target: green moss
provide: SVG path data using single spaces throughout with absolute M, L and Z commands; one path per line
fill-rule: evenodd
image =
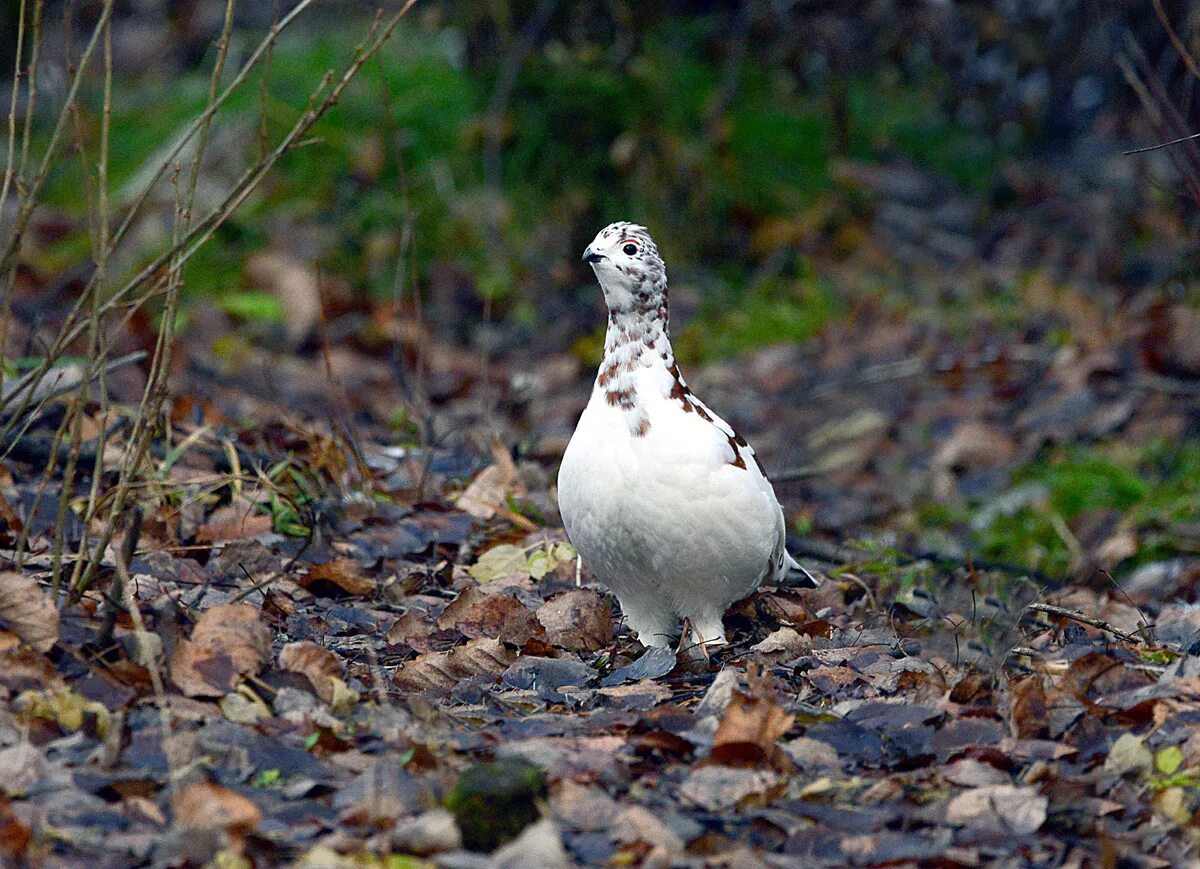
M 539 768 L 523 758 L 506 758 L 472 767 L 463 773 L 444 803 L 454 815 L 462 833 L 464 846 L 473 851 L 489 852 L 518 836 L 523 829 L 539 817 L 538 801 L 546 797 L 547 785 Z

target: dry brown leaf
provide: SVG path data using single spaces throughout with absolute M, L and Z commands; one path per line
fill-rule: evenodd
M 281 649 L 279 655 L 279 664 L 281 668 L 304 675 L 320 699 L 328 704 L 334 700 L 335 679 L 341 679 L 343 674 L 342 664 L 333 652 L 309 641 L 288 643 Z
M 184 694 L 193 697 L 220 697 L 234 689 L 242 675 L 258 673 L 269 658 L 271 642 L 270 632 L 260 620 L 260 611 L 249 603 L 218 605 L 202 613 L 189 639 L 178 642 L 170 663 L 171 678 Z
M 437 625 L 443 629 L 456 629 L 469 638 L 486 637 L 496 639 L 522 647 L 532 638 L 545 639 L 546 632 L 536 615 L 515 597 L 507 594 L 487 594 L 473 586 L 468 586 L 446 608 L 438 619 Z
M 18 534 L 23 528 L 23 524 L 1 490 L 0 492 L 0 541 L 10 546 L 16 539 Z
M 418 652 L 432 651 L 433 647 L 432 635 L 436 627 L 427 613 L 414 609 L 401 616 L 392 626 L 387 633 L 386 638 L 389 645 L 407 645 Z
M 59 634 L 59 617 L 57 609 L 50 599 L 34 580 L 15 572 L 2 572 L 0 576 L 0 621 L 6 624 L 23 642 L 40 652 L 47 652 L 57 641 Z
M 0 857 L 14 861 L 15 866 L 25 864 L 24 858 L 33 839 L 32 830 L 11 812 L 8 795 L 0 794 Z
M 516 659 L 516 653 L 508 648 L 499 640 L 482 637 L 473 640 L 448 652 L 429 652 L 403 664 L 394 676 L 394 683 L 402 689 L 419 692 L 448 690 L 461 679 L 482 674 L 497 676 L 505 671 Z
M 750 695 L 735 690 L 716 731 L 710 756 L 710 762 L 733 766 L 755 766 L 768 763 L 775 757 L 777 742 L 790 728 L 794 718 L 778 704 L 770 676 L 757 667 L 748 671 Z
M 590 589 L 573 589 L 553 598 L 538 609 L 536 614 L 539 621 L 545 628 L 548 642 L 567 650 L 581 652 L 599 651 L 613 641 L 612 607 L 604 597 Z
M 299 580 L 300 585 L 314 594 L 321 596 L 333 596 L 341 594 L 353 596 L 365 596 L 374 593 L 377 587 L 376 581 L 366 575 L 360 564 L 349 558 L 338 558 L 311 567 L 304 577 Z
M 197 541 L 203 543 L 220 543 L 247 539 L 272 532 L 273 522 L 271 516 L 257 511 L 250 505 L 240 503 L 223 506 L 213 512 L 206 523 L 197 530 L 196 537 Z
M 492 444 L 493 464 L 484 469 L 468 486 L 456 502 L 457 507 L 470 515 L 483 519 L 491 519 L 498 511 L 508 515 L 507 503 L 510 495 L 524 495 L 525 491 L 518 479 L 517 468 L 508 450 L 499 441 Z
M 240 794 L 218 785 L 206 782 L 196 782 L 185 787 L 174 800 L 175 827 L 186 830 L 221 829 L 236 837 L 243 837 L 252 831 L 261 819 L 261 813 L 253 802 Z
M 459 680 L 451 671 L 448 652 L 429 652 L 420 655 L 416 658 L 401 665 L 393 678 L 394 683 L 401 689 L 415 692 L 436 691 L 445 691 L 452 687 Z
M 499 675 L 516 661 L 517 653 L 498 640 L 484 637 L 471 640 L 465 644 L 450 651 L 448 661 L 449 671 L 460 677 L 468 677 L 481 674 Z
M 1049 710 L 1045 688 L 1044 677 L 1040 674 L 1031 674 L 1011 679 L 1007 685 L 1009 696 L 1009 727 L 1011 735 L 1016 738 L 1035 739 L 1046 735 L 1049 722 L 1048 715 Z

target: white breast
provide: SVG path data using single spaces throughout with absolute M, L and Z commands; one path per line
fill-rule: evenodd
M 639 609 L 652 621 L 673 621 L 683 616 L 695 622 L 717 620 L 728 605 L 752 592 L 764 578 L 779 571 L 784 558 L 784 518 L 769 481 L 763 476 L 749 448 L 735 445 L 731 428 L 694 398 L 711 420 L 694 410 L 685 413 L 681 400 L 668 394 L 674 380 L 663 366 L 640 369 L 635 375 L 639 403 L 651 425 L 642 437 L 631 433 L 621 409 L 608 405 L 601 390 L 595 390 L 566 452 L 559 474 L 559 501 L 566 531 L 591 571 L 614 591 L 636 630 Z

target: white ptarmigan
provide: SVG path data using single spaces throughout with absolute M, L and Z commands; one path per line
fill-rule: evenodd
M 677 634 L 681 617 L 690 624 L 694 643 L 724 644 L 723 614 L 728 606 L 752 593 L 763 581 L 780 581 L 793 572 L 809 576 L 785 550 L 785 520 L 775 493 L 750 445 L 689 390 L 676 364 L 668 334 L 668 298 L 665 266 L 645 227 L 618 221 L 601 230 L 582 255 L 596 273 L 609 310 L 605 352 L 589 401 L 566 450 L 558 476 L 559 505 L 567 535 L 592 573 L 613 591 L 629 624 L 645 646 L 667 646 Z

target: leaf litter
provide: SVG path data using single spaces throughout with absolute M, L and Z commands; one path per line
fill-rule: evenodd
M 763 588 L 726 614 L 731 644 L 706 660 L 690 648 L 642 650 L 621 626 L 613 600 L 577 562 L 556 514 L 552 475 L 589 384 L 579 360 L 539 335 L 481 375 L 478 357 L 399 311 L 381 307 L 345 313 L 424 341 L 436 440 L 405 439 L 391 422 L 401 401 L 372 336 L 307 356 L 291 343 L 313 326 L 309 307 L 297 310 L 283 353 L 249 346 L 244 366 L 222 375 L 203 331 L 182 337 L 180 375 L 164 479 L 144 496 L 145 523 L 127 565 L 110 553 L 91 589 L 53 600 L 50 534 L 60 491 L 38 502 L 40 464 L 10 456 L 0 469 L 0 861 L 199 866 L 244 857 L 258 864 L 336 865 L 391 853 L 444 865 L 1033 866 L 1178 865 L 1191 858 L 1200 803 L 1200 614 L 1192 593 L 1199 574 L 1187 480 L 1158 504 L 1138 478 L 1173 467 L 1170 448 L 1197 413 L 1194 318 L 1175 308 L 1100 316 L 1076 288 L 1046 292 L 1037 326 L 1015 336 L 990 331 L 959 341 L 872 303 L 806 345 L 779 345 L 695 370 L 696 387 L 753 438 L 801 535 L 790 540 L 805 564 L 828 577 L 818 590 Z M 147 633 L 106 595 L 126 568 Z M 310 293 L 280 263 L 266 262 L 271 293 Z M 479 408 L 499 395 L 504 413 L 480 426 Z M 1078 337 L 1065 347 L 1038 339 L 1050 327 Z M 820 263 L 835 282 L 853 263 Z M 1104 444 L 1078 455 L 1050 444 Z M 13 548 L 23 534 L 28 548 L 18 569 Z

